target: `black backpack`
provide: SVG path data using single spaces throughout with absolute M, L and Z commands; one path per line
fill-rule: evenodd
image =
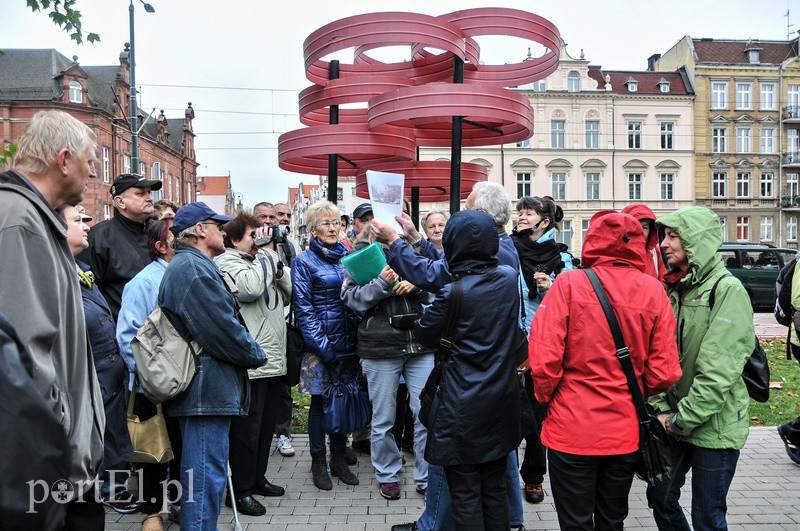
M 797 257 L 786 264 L 781 270 L 776 280 L 775 289 L 776 296 L 774 312 L 775 317 L 778 323 L 787 327 L 792 324 L 792 316 L 795 311 L 791 303 L 791 295 L 792 281 L 797 261 Z

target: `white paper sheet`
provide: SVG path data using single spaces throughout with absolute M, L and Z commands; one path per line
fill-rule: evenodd
M 402 235 L 402 226 L 396 222 L 395 217 L 402 215 L 402 205 L 404 185 L 404 175 L 391 173 L 380 172 L 367 170 L 367 181 L 374 218 L 382 223 L 390 224 L 393 227 Z

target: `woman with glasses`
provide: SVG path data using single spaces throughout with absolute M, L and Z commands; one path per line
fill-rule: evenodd
M 327 468 L 323 419 L 323 393 L 330 384 L 332 371 L 346 377 L 358 371 L 358 362 L 355 354 L 358 317 L 339 297 L 344 278 L 344 267 L 340 261 L 348 252 L 339 239 L 340 210 L 329 201 L 320 201 L 309 208 L 306 214 L 306 222 L 311 232 L 309 248 L 294 258 L 292 272 L 292 301 L 298 326 L 303 332 L 307 353 L 303 362 L 299 390 L 312 396 L 309 412 L 308 429 L 312 460 L 312 474 L 315 487 L 324 490 L 332 490 L 332 483 Z M 331 474 L 340 478 L 346 485 L 358 485 L 358 479 L 350 470 L 346 461 L 346 434 L 330 434 L 331 457 L 330 464 Z
M 291 295 L 291 283 L 289 275 L 285 274 L 271 230 L 250 214 L 240 213 L 224 226 L 226 252 L 213 259 L 219 268 L 232 276 L 236 284 L 242 316 L 251 334 L 267 355 L 267 365 L 247 371 L 250 381 L 250 406 L 247 416 L 232 417 L 230 433 L 230 461 L 237 511 L 248 516 L 260 516 L 266 514 L 266 508 L 252 496 L 282 496 L 285 488 L 271 484 L 265 477 L 276 421 L 276 415 L 283 386 L 282 376 L 286 374 L 286 327 L 284 319 L 284 307 L 288 305 Z

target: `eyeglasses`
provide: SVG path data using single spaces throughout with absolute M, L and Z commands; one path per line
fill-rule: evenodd
M 341 221 L 337 220 L 333 221 L 325 221 L 318 224 L 318 226 L 324 228 L 322 229 L 327 229 L 328 227 L 339 228 L 341 225 Z
M 199 224 L 206 225 L 215 225 L 221 232 L 223 229 L 224 224 L 219 222 L 211 221 L 205 221 L 207 222 L 202 222 Z

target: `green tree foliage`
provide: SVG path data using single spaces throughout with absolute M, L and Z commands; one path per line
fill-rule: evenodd
M 64 31 L 69 33 L 71 39 L 80 44 L 84 41 L 84 32 L 82 27 L 81 12 L 74 8 L 77 0 L 26 0 L 26 4 L 35 12 L 42 11 L 58 26 Z M 95 33 L 86 33 L 85 38 L 89 43 L 99 42 L 100 36 Z
M 0 166 L 6 166 L 17 150 L 17 144 L 11 143 L 8 147 L 3 149 L 0 153 Z

